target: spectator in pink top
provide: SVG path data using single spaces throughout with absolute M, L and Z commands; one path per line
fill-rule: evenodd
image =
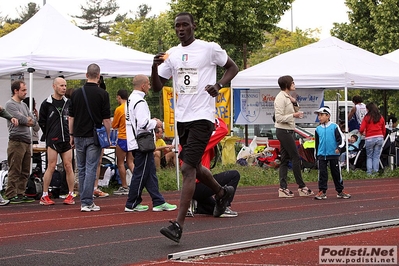
M 359 130 L 361 134 L 365 135 L 365 143 L 367 158 L 367 174 L 371 175 L 378 172 L 379 168 L 379 164 L 382 147 L 384 141 L 384 137 L 386 132 L 385 125 L 385 121 L 379 111 L 377 106 L 373 103 L 369 103 L 366 105 L 367 113 L 362 122 Z

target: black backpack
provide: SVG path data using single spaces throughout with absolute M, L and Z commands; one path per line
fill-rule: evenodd
M 28 179 L 26 187 L 25 195 L 28 197 L 34 198 L 34 199 L 38 200 L 41 198 L 43 191 L 43 181 L 41 176 L 39 172 L 34 170 Z

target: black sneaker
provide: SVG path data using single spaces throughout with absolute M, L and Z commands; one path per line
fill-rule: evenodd
M 27 196 L 23 196 L 21 200 L 22 200 L 22 202 L 26 203 L 30 203 L 35 201 L 35 199 Z
M 225 211 L 228 203 L 228 201 L 232 196 L 234 193 L 234 187 L 230 186 L 224 186 L 223 189 L 225 192 L 222 198 L 215 197 L 216 203 L 215 207 L 214 208 L 213 215 L 214 217 L 218 217 L 222 215 Z
M 20 199 L 18 196 L 14 196 L 16 197 L 13 197 L 9 199 L 11 205 L 12 204 L 18 204 L 23 202 L 21 197 Z
M 178 222 L 176 222 L 170 221 L 171 225 L 170 226 L 161 228 L 160 232 L 165 236 L 170 239 L 178 243 L 180 242 L 180 240 L 182 233 L 182 229 Z

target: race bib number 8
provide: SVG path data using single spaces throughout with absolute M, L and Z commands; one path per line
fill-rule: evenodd
M 178 71 L 178 83 L 177 81 L 178 86 L 178 90 L 179 94 L 197 94 L 198 92 L 198 69 L 196 68 L 180 68 Z

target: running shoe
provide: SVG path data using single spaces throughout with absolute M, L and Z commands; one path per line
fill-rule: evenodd
M 222 217 L 228 218 L 233 217 L 237 217 L 238 215 L 238 213 L 230 209 L 230 207 L 226 207 L 226 209 L 224 213 L 220 216 L 220 217 L 224 218 Z
M 215 196 L 215 199 L 216 203 L 214 208 L 213 215 L 214 217 L 218 217 L 224 213 L 226 209 L 229 199 L 231 198 L 234 193 L 234 187 L 230 186 L 225 186 L 221 188 L 224 190 L 224 195 L 220 198 L 217 196 Z
M 166 202 L 164 204 L 157 206 L 153 207 L 152 211 L 156 212 L 167 211 L 172 211 L 177 209 L 177 205 L 173 205 Z
M 68 194 L 64 194 L 59 196 L 59 198 L 64 199 L 65 199 L 69 196 L 69 192 Z M 77 197 L 77 194 L 74 192 L 72 195 L 74 198 Z
M 128 195 L 129 191 L 129 188 L 122 187 L 118 187 L 120 188 L 112 193 L 115 195 Z
M 171 225 L 170 226 L 161 228 L 160 232 L 165 236 L 170 239 L 178 243 L 180 242 L 180 237 L 181 239 L 183 229 L 182 228 L 178 222 L 176 222 L 170 221 Z
M 337 194 L 337 198 L 340 198 L 347 199 L 351 198 L 351 195 L 347 193 L 346 193 L 343 191 Z
M 64 204 L 69 205 L 74 205 L 75 203 L 73 195 L 71 195 L 69 194 L 65 199 L 63 202 Z
M 0 206 L 4 206 L 10 203 L 10 200 L 5 200 L 1 195 L 0 193 Z
M 286 188 L 285 189 L 281 188 L 280 187 L 278 191 L 279 193 L 279 197 L 289 198 L 294 197 L 294 196 L 293 192 Z
M 22 198 L 17 197 L 19 196 L 14 196 L 16 197 L 9 198 L 10 203 L 13 204 L 18 204 L 23 203 Z
M 100 207 L 96 205 L 95 204 L 93 201 L 92 205 L 86 206 L 81 206 L 81 212 L 87 212 L 96 211 L 100 211 Z
M 27 196 L 23 196 L 22 198 L 22 202 L 25 203 L 30 203 L 35 201 L 35 199 Z
M 100 190 L 101 189 L 96 189 L 95 191 L 94 189 L 93 196 L 101 198 L 106 197 L 110 196 L 109 195 L 109 193 L 106 193 Z
M 148 210 L 149 208 L 149 206 L 147 205 L 138 204 L 135 208 L 131 208 L 125 207 L 125 212 L 143 212 Z
M 323 200 L 327 199 L 326 193 L 322 192 L 324 191 L 319 191 L 314 198 L 318 200 Z
M 40 205 L 54 205 L 55 203 L 55 202 L 51 200 L 49 196 L 48 195 L 46 196 L 41 197 L 40 201 Z

